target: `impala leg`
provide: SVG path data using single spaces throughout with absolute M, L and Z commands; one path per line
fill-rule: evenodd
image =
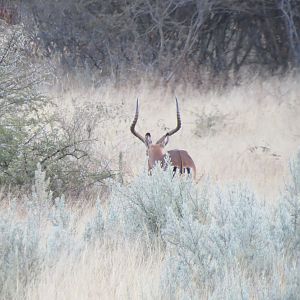
M 187 172 L 189 176 L 191 173 L 191 172 L 190 168 L 187 168 Z
M 175 176 L 177 168 L 175 165 L 173 168 L 173 178 Z

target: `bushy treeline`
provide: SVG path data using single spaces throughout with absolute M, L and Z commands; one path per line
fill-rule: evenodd
M 172 0 L 154 1 L 134 0 L 84 1 L 76 0 L 58 1 L 30 0 L 18 5 L 18 9 L 25 23 L 37 30 L 34 40 L 35 45 L 48 56 L 59 55 L 61 63 L 69 70 L 88 67 L 99 73 L 104 77 L 119 79 L 129 74 L 136 75 L 142 72 L 159 74 L 165 81 L 187 79 L 193 79 L 198 83 L 208 77 L 202 76 L 207 73 L 210 80 L 220 75 L 226 80 L 235 77 L 243 67 L 258 71 L 266 71 L 270 72 L 285 71 L 293 67 L 298 67 L 300 62 L 300 42 L 299 38 L 300 18 L 300 0 L 255 0 L 251 1 L 187 0 Z
M 0 23 L 0 166 L 0 185 L 14 186 L 27 185 L 31 183 L 37 163 L 41 164 L 51 178 L 51 188 L 56 192 L 60 193 L 67 190 L 79 192 L 81 188 L 111 176 L 108 164 L 102 157 L 93 157 L 91 143 L 94 139 L 93 130 L 98 122 L 102 121 L 106 114 L 100 105 L 93 104 L 93 106 L 86 104 L 81 107 L 77 107 L 73 116 L 67 116 L 59 113 L 50 98 L 41 91 L 48 84 L 53 82 L 54 70 L 46 61 L 42 62 L 36 61 L 30 57 L 30 38 L 22 26 L 11 28 Z
M 162 262 L 161 285 L 163 298 L 210 299 L 295 299 L 299 296 L 300 270 L 300 221 L 299 185 L 300 179 L 300 153 L 296 160 L 291 163 L 291 181 L 287 184 L 280 200 L 275 199 L 271 206 L 263 202 L 248 188 L 242 185 L 219 188 L 207 182 L 197 187 L 190 179 L 177 176 L 173 177 L 172 168 L 164 171 L 159 167 L 155 168 L 151 177 L 144 173 L 136 178 L 128 185 L 117 185 L 116 181 L 111 182 L 111 195 L 104 207 L 98 199 L 95 214 L 90 217 L 83 226 L 76 223 L 76 217 L 70 208 L 66 206 L 63 197 L 53 200 L 45 174 L 38 165 L 31 196 L 27 200 L 23 198 L 22 217 L 20 215 L 20 205 L 13 201 L 0 212 L 0 288 L 1 298 L 24 298 L 27 286 L 38 281 L 43 268 L 53 269 L 61 257 L 68 255 L 76 263 L 88 248 L 94 247 L 108 240 L 113 243 L 139 240 L 142 252 L 159 244 L 165 254 Z

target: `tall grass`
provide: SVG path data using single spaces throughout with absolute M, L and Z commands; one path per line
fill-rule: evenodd
M 179 101 L 182 123 L 182 127 L 180 131 L 171 137 L 166 149 L 186 149 L 195 161 L 198 172 L 197 180 L 201 180 L 202 176 L 209 176 L 214 182 L 225 183 L 240 181 L 246 181 L 263 196 L 272 200 L 284 186 L 282 178 L 289 176 L 288 163 L 289 159 L 295 155 L 299 146 L 300 138 L 300 124 L 298 120 L 300 112 L 299 97 L 300 91 L 299 76 L 291 76 L 272 78 L 263 81 L 259 78 L 252 78 L 240 86 L 236 87 L 231 87 L 224 91 L 212 90 L 196 90 L 187 84 L 179 85 L 174 89 L 160 85 L 155 82 L 141 79 L 140 83 L 134 85 L 130 84 L 116 87 L 112 85 L 99 83 L 99 88 L 87 88 L 79 84 L 82 80 L 68 82 L 62 81 L 60 88 L 50 90 L 51 95 L 56 98 L 59 112 L 63 112 L 65 118 L 69 117 L 74 110 L 78 110 L 91 102 L 96 106 L 103 106 L 108 114 L 93 131 L 98 140 L 93 146 L 96 154 L 105 157 L 111 162 L 113 170 L 118 170 L 119 155 L 122 150 L 124 179 L 127 183 L 146 166 L 145 146 L 131 134 L 129 128 L 134 116 L 135 102 L 138 96 L 140 105 L 140 114 L 136 129 L 143 135 L 149 131 L 155 141 L 169 129 L 174 128 L 176 123 L 175 94 Z
M 63 197 L 53 200 L 45 174 L 38 165 L 32 194 L 20 202 L 10 201 L 1 210 L 1 232 L 0 298 L 7 299 L 69 299 L 102 298 L 129 299 L 152 298 L 227 299 L 254 298 L 259 299 L 294 299 L 299 295 L 300 271 L 300 220 L 299 175 L 300 154 L 290 163 L 291 177 L 279 201 L 271 205 L 262 200 L 246 186 L 241 184 L 219 187 L 209 181 L 197 186 L 191 179 L 173 175 L 172 168 L 165 171 L 158 167 L 154 169 L 152 176 L 142 173 L 125 186 L 111 181 L 111 194 L 106 204 L 98 200 L 92 216 L 78 218 L 78 211 L 66 204 Z
M 105 190 L 98 187 L 84 194 L 85 200 L 74 205 L 75 199 L 62 196 L 55 198 L 49 189 L 49 180 L 38 164 L 31 193 L 15 197 L 3 193 L 0 208 L 0 299 L 7 299 L 125 299 L 171 299 L 175 298 L 198 299 L 293 299 L 298 297 L 300 282 L 299 264 L 300 250 L 300 154 L 295 156 L 299 143 L 300 124 L 298 118 L 300 111 L 298 78 L 289 77 L 261 82 L 256 80 L 251 84 L 220 93 L 213 91 L 205 93 L 179 87 L 176 91 L 153 86 L 143 82 L 134 88 L 125 86 L 117 88 L 105 86 L 96 89 L 82 90 L 74 86 L 67 91 L 51 90 L 57 101 L 57 111 L 64 112 L 66 118 L 72 118 L 77 109 L 101 106 L 106 114 L 97 127 L 94 123 L 89 124 L 99 138 L 91 147 L 94 152 L 107 159 L 121 175 L 107 182 Z M 141 110 L 137 130 L 142 133 L 149 131 L 156 137 L 175 125 L 174 93 L 179 97 L 183 126 L 182 130 L 172 137 L 167 148 L 183 148 L 189 151 L 196 163 L 199 175 L 195 182 L 173 174 L 171 169 L 154 168 L 152 176 L 148 176 L 144 145 L 135 139 L 129 131 L 136 96 L 140 96 Z

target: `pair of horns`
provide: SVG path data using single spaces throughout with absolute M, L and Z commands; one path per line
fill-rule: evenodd
M 157 144 L 158 144 L 162 143 L 167 136 L 170 136 L 176 133 L 181 127 L 181 122 L 179 108 L 178 101 L 176 97 L 175 96 L 176 102 L 176 110 L 177 120 L 177 124 L 176 128 L 171 130 L 162 136 L 156 143 Z M 136 106 L 136 110 L 134 119 L 131 125 L 130 129 L 133 135 L 134 135 L 144 143 L 145 143 L 145 139 L 142 135 L 137 132 L 136 133 L 135 127 L 138 120 L 139 112 L 139 105 L 138 100 L 137 98 Z

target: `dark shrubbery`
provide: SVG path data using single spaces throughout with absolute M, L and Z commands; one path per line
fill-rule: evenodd
M 266 71 L 270 73 L 287 70 L 293 67 L 298 67 L 300 62 L 300 42 L 299 38 L 300 18 L 300 0 L 278 0 L 229 1 L 209 0 L 205 1 L 191 0 L 175 0 L 153 1 L 131 0 L 126 2 L 117 0 L 101 1 L 84 1 L 74 0 L 50 2 L 39 0 L 30 0 L 20 6 L 20 11 L 31 20 L 30 25 L 36 25 L 38 32 L 33 42 L 42 49 L 46 55 L 60 54 L 60 60 L 67 71 L 82 68 L 89 68 L 100 73 L 101 77 L 119 80 L 123 76 L 138 75 L 142 72 L 159 74 L 163 81 L 192 79 L 199 83 L 206 79 L 222 78 L 225 82 L 232 79 L 237 80 L 243 67 L 256 71 Z

